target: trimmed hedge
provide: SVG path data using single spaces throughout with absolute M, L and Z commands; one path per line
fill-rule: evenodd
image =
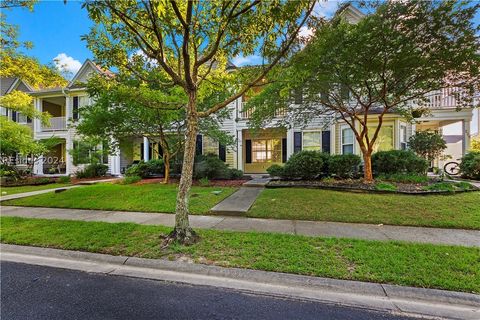
M 146 162 L 142 161 L 137 164 L 135 164 L 128 168 L 125 173 L 126 176 L 137 176 L 143 178 L 158 174 L 164 174 L 164 163 L 162 159 L 153 159 Z
M 238 179 L 243 177 L 243 171 L 236 169 L 229 168 L 227 164 L 223 161 L 215 154 L 207 154 L 198 156 L 194 165 L 194 178 L 199 180 L 204 178 L 211 179 Z
M 473 179 L 480 180 L 480 152 L 475 151 L 471 151 L 463 156 L 461 160 L 460 167 L 461 173 L 463 177 Z
M 333 155 L 329 157 L 328 164 L 328 174 L 332 176 L 338 177 L 343 179 L 356 177 L 358 175 L 359 167 L 361 163 L 361 159 L 358 155 L 352 154 L 346 154 L 344 155 Z
M 428 162 L 424 159 L 418 156 L 414 152 L 407 150 L 392 150 L 390 151 L 383 151 L 377 152 L 372 155 L 372 165 L 374 172 L 378 175 L 387 175 L 408 173 L 409 174 L 425 174 L 428 167 Z
M 315 179 L 323 174 L 326 162 L 325 161 L 326 157 L 319 152 L 315 151 L 301 151 L 294 154 L 289 158 L 284 167 L 283 176 L 290 178 Z

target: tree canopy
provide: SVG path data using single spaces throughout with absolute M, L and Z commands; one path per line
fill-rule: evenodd
M 478 28 L 471 22 L 480 5 L 450 0 L 446 1 L 391 1 L 376 3 L 374 11 L 355 24 L 348 22 L 341 14 L 319 25 L 311 39 L 304 49 L 272 73 L 269 79 L 270 84 L 258 95 L 250 100 L 250 107 L 256 110 L 253 123 L 260 124 L 267 119 L 271 119 L 278 108 L 289 109 L 287 120 L 296 123 L 307 123 L 314 117 L 323 116 L 329 119 L 342 121 L 351 128 L 363 155 L 366 181 L 372 180 L 371 156 L 386 113 L 397 112 L 408 114 L 412 108 L 425 107 L 428 94 L 434 91 L 449 88 L 459 107 L 471 107 L 473 103 L 473 93 L 479 89 L 480 43 L 477 34 Z

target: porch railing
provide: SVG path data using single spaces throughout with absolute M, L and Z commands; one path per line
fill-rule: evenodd
M 246 106 L 246 102 L 242 102 L 240 113 L 240 118 L 243 119 L 250 119 L 255 111 L 255 108 L 251 108 L 247 109 Z M 287 110 L 285 109 L 277 109 L 279 110 L 275 110 L 274 117 L 277 118 L 283 117 L 286 116 L 287 112 Z
M 66 117 L 51 117 L 49 120 L 49 127 L 48 125 L 46 126 L 42 125 L 41 127 L 41 131 L 58 131 L 67 130 L 66 119 Z
M 457 88 L 447 88 L 435 91 L 430 93 L 426 95 L 427 98 L 426 107 L 433 109 L 451 108 L 455 108 L 459 106 L 457 101 L 457 97 L 461 97 L 464 98 L 467 93 Z

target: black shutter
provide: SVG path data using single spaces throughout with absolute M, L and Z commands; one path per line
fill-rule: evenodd
M 245 154 L 246 155 L 245 160 L 246 163 L 252 163 L 252 144 L 251 140 L 246 140 L 245 143 L 245 147 L 246 151 Z
M 12 110 L 12 121 L 15 122 L 16 122 L 17 118 L 17 112 Z
M 32 123 L 32 119 L 29 117 L 27 117 L 27 123 Z
M 220 143 L 219 144 L 219 156 L 220 160 L 224 161 L 225 163 L 226 161 L 226 149 L 225 145 L 224 145 Z
M 142 143 L 140 144 L 141 154 L 141 159 L 139 159 L 143 161 L 144 159 L 144 143 Z
M 196 138 L 196 149 L 195 154 L 198 155 L 202 155 L 202 135 L 197 135 Z
M 79 112 L 78 110 L 79 106 L 79 97 L 75 96 L 77 97 L 73 97 L 73 120 L 78 120 Z
M 161 145 L 159 142 L 158 147 L 158 156 L 159 158 L 163 158 L 163 150 Z
M 287 160 L 287 140 L 288 139 L 284 138 L 282 140 L 282 161 L 284 164 Z
M 302 149 L 302 132 L 294 132 L 294 151 L 295 153 L 301 151 Z
M 331 133 L 330 131 L 322 131 L 322 144 L 321 142 L 322 148 L 322 152 L 329 153 L 331 153 L 331 145 L 330 141 Z

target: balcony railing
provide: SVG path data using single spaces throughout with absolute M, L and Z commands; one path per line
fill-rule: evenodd
M 67 130 L 66 119 L 66 117 L 51 117 L 49 120 L 49 127 L 48 125 L 46 126 L 42 125 L 41 127 L 41 131 L 45 131 L 43 132 L 50 131 L 62 131 Z
M 240 112 L 240 118 L 243 119 L 250 119 L 254 112 L 255 112 L 255 108 L 252 108 L 246 109 L 246 103 L 244 102 L 242 102 L 242 109 Z M 274 117 L 277 118 L 286 116 L 287 113 L 286 109 L 277 109 L 276 111 L 275 109 Z
M 441 90 L 435 91 L 431 93 L 426 96 L 428 100 L 425 106 L 431 109 L 454 108 L 458 107 L 457 97 L 465 98 L 466 92 L 460 89 L 456 88 L 446 88 Z

